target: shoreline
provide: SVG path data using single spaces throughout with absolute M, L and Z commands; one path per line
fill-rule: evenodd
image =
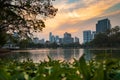
M 120 48 L 60 48 L 63 49 L 82 49 L 95 50 L 120 50 Z M 59 49 L 57 48 L 32 48 L 34 49 L 30 48 L 25 48 L 27 49 L 23 49 L 11 50 L 9 51 L 16 51 L 29 50 L 33 50 L 46 49 Z
M 4 55 L 10 52 L 12 51 L 8 49 L 1 49 L 0 47 L 0 55 Z
M 84 48 L 82 49 L 94 50 L 120 50 L 120 48 Z

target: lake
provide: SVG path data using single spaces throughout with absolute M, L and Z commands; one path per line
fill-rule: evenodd
M 36 64 L 37 63 L 41 61 L 45 61 L 44 60 L 48 61 L 48 57 L 46 56 L 50 56 L 50 57 L 55 60 L 59 60 L 69 62 L 73 62 L 74 60 L 74 58 L 78 60 L 83 54 L 85 56 L 83 57 L 87 60 L 90 60 L 94 58 L 94 59 L 98 60 L 102 60 L 107 58 L 111 59 L 112 58 L 120 59 L 120 50 L 97 50 L 81 49 L 65 49 L 60 48 L 56 49 L 43 49 L 27 50 L 14 50 L 8 53 L 9 54 L 1 55 L 0 58 L 3 59 L 13 59 L 22 61 L 28 59 L 28 58 L 33 60 Z

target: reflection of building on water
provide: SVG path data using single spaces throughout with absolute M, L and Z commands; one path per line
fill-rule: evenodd
M 80 57 L 80 53 L 79 49 L 74 49 L 74 54 L 73 58 L 77 59 L 77 61 Z
M 64 58 L 66 61 L 70 61 L 74 54 L 74 50 L 72 49 L 64 49 Z
M 79 49 L 64 49 L 64 60 L 68 61 L 66 62 L 71 62 L 73 59 L 74 58 L 78 60 L 80 57 L 80 53 Z
M 63 49 L 57 48 L 59 49 L 50 49 L 49 51 L 49 55 L 48 56 L 53 59 L 56 60 L 64 60 L 63 53 Z
M 89 52 L 91 51 L 87 49 L 84 49 L 84 55 L 85 53 L 84 58 L 89 61 L 90 60 L 94 57 L 93 53 Z
M 74 58 L 78 60 L 79 59 L 81 55 L 79 54 L 81 54 L 79 50 L 80 49 L 62 49 L 58 48 L 57 50 L 55 49 L 50 49 L 49 54 L 49 55 L 52 59 L 59 60 L 63 61 L 64 60 L 68 62 L 71 62 L 73 59 Z

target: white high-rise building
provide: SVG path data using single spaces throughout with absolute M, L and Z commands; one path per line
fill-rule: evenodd
M 83 39 L 84 43 L 85 43 L 89 42 L 95 38 L 96 32 L 97 31 L 85 30 L 87 31 L 83 31 Z
M 90 42 L 92 39 L 92 34 L 90 30 L 86 30 L 88 31 L 83 31 L 83 39 L 84 43 Z

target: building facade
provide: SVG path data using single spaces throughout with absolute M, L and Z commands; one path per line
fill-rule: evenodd
M 50 32 L 49 35 L 49 41 L 52 42 L 52 32 Z
M 39 40 L 40 45 L 41 44 L 45 44 L 45 40 L 44 39 L 40 39 L 42 40 Z
M 79 39 L 80 38 L 76 37 L 75 36 L 74 43 L 79 43 Z
M 92 39 L 92 32 L 89 30 L 85 31 L 83 31 L 83 39 L 84 43 L 90 42 Z
M 55 36 L 51 34 L 53 33 L 51 31 L 49 34 L 49 41 L 50 43 L 54 43 L 55 41 Z
M 39 38 L 35 37 L 34 39 L 33 37 L 33 43 L 38 44 L 39 44 Z
M 94 37 L 95 39 L 96 31 L 92 31 L 92 37 L 91 37 L 93 41 Z
M 74 42 L 74 39 L 72 38 L 70 33 L 65 32 L 64 34 L 63 43 L 64 44 L 70 44 Z
M 109 29 L 111 29 L 111 24 L 109 19 L 102 19 L 104 20 L 99 20 L 96 25 L 96 33 L 100 33 L 104 32 Z

